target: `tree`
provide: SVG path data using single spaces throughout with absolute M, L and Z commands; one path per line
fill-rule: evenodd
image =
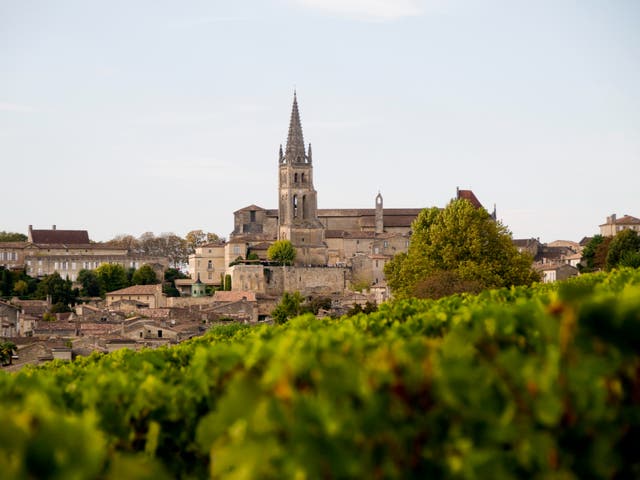
M 13 289 L 13 293 L 19 297 L 23 297 L 24 296 L 28 293 L 29 287 L 28 283 L 24 280 L 19 280 L 14 284 Z
M 58 272 L 53 273 L 42 278 L 37 287 L 36 296 L 41 299 L 45 299 L 49 296 L 52 304 L 56 304 L 60 303 L 64 305 L 75 305 L 75 297 L 72 290 L 72 282 L 68 279 L 62 279 Z
M 385 274 L 389 285 L 397 297 L 413 297 L 424 293 L 424 282 L 435 276 L 442 276 L 444 271 L 454 273 L 453 282 L 456 287 L 467 286 L 474 292 L 478 288 L 494 288 L 507 286 L 528 284 L 540 279 L 538 275 L 532 268 L 532 257 L 519 252 L 513 245 L 511 236 L 506 227 L 492 219 L 486 210 L 475 207 L 465 199 L 454 199 L 444 209 L 434 208 L 423 210 L 414 221 L 412 225 L 413 232 L 408 252 L 394 257 L 385 267 Z
M 296 255 L 296 251 L 292 244 L 289 240 L 277 240 L 268 248 L 267 255 L 268 259 L 277 263 L 288 266 L 293 265 Z
M 101 284 L 100 280 L 95 272 L 91 270 L 83 269 L 79 271 L 76 281 L 82 286 L 80 293 L 82 296 L 89 297 L 97 297 L 101 295 Z
M 279 303 L 272 312 L 271 315 L 276 324 L 281 324 L 286 323 L 289 319 L 301 314 L 303 311 L 302 306 L 303 298 L 299 292 L 290 293 L 285 291 Z
M 633 263 L 633 256 L 640 251 L 640 237 L 636 231 L 628 229 L 625 229 L 618 233 L 611 241 L 606 258 L 605 266 L 608 271 L 619 266 L 622 260 L 625 259 L 625 263 L 629 262 Z
M 150 265 L 145 264 L 135 271 L 132 277 L 132 285 L 148 285 L 160 283 L 157 277 L 156 273 Z
M 19 233 L 12 232 L 0 231 L 0 242 L 23 242 L 28 240 L 28 237 L 26 235 Z
M 17 351 L 17 347 L 13 342 L 9 341 L 0 342 L 0 365 L 12 365 L 12 357 Z
M 581 273 L 586 273 L 595 271 L 597 268 L 595 264 L 596 257 L 596 253 L 599 246 L 603 243 L 604 239 L 603 235 L 597 234 L 589 240 L 589 241 L 585 246 L 582 252 L 581 260 L 578 266 Z
M 120 264 L 103 264 L 94 270 L 100 282 L 102 294 L 124 288 L 128 286 L 126 270 Z
M 140 253 L 140 243 L 138 239 L 131 235 L 127 234 L 122 234 L 115 237 L 107 242 L 106 243 L 113 246 L 126 249 L 133 253 Z

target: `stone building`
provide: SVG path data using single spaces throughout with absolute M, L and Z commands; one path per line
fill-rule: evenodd
M 157 274 L 161 274 L 168 265 L 168 259 L 161 257 L 151 257 L 144 255 L 133 254 L 125 248 L 117 247 L 102 243 L 91 243 L 87 230 L 59 230 L 54 224 L 51 229 L 34 229 L 29 224 L 28 233 L 28 240 L 24 242 L 14 242 L 0 243 L 0 266 L 13 269 L 25 269 L 26 273 L 33 277 L 41 277 L 57 272 L 63 278 L 68 278 L 73 281 L 77 280 L 78 273 L 83 269 L 92 270 L 103 264 L 120 264 L 124 269 L 138 268 L 145 264 L 151 264 Z
M 384 266 L 395 254 L 407 251 L 411 233 L 411 224 L 423 208 L 408 208 L 394 209 L 384 208 L 382 195 L 378 193 L 374 200 L 374 208 L 356 209 L 318 209 L 318 196 L 313 179 L 313 161 L 311 145 L 305 146 L 296 92 L 294 94 L 287 140 L 284 150 L 280 145 L 278 156 L 278 209 L 267 209 L 253 204 L 234 212 L 234 228 L 225 247 L 225 267 L 239 257 L 246 259 L 249 254 L 254 253 L 261 259 L 265 259 L 268 246 L 276 240 L 290 240 L 297 251 L 296 266 L 314 269 L 297 276 L 311 281 L 311 277 L 320 275 L 318 267 L 348 268 L 348 276 L 345 288 L 343 273 L 328 276 L 339 285 L 325 286 L 325 290 L 347 288 L 352 282 L 374 284 L 384 282 Z M 251 273 L 246 268 L 231 270 L 233 288 L 245 289 L 254 284 L 258 285 L 257 291 L 270 291 L 274 274 L 257 273 L 257 265 Z M 455 197 L 467 199 L 478 208 L 483 208 L 471 190 L 458 190 Z M 300 281 L 301 287 L 307 285 Z
M 614 236 L 621 231 L 626 229 L 630 229 L 640 233 L 640 219 L 629 215 L 625 215 L 621 218 L 617 218 L 616 214 L 607 217 L 605 223 L 599 226 L 601 235 L 607 237 Z

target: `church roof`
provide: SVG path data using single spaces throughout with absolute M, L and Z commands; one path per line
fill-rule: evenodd
M 240 209 L 234 212 L 235 213 L 243 212 L 248 211 L 262 211 L 266 210 L 262 207 L 261 207 L 254 204 L 247 206 Z
M 298 106 L 296 93 L 294 90 L 294 95 L 289 128 L 286 147 L 284 157 L 285 161 L 289 163 L 304 163 L 306 159 L 304 141 Z
M 464 199 L 470 202 L 474 207 L 479 208 L 483 208 L 482 204 L 480 202 L 475 195 L 472 190 L 465 190 L 457 189 L 457 199 Z

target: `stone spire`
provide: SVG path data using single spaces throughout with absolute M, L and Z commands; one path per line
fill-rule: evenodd
M 294 96 L 287 141 L 285 153 L 285 161 L 288 163 L 305 163 L 306 161 L 305 149 L 303 135 L 297 101 L 297 96 L 294 89 Z

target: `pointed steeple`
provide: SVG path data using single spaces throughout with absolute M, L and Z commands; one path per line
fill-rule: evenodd
M 283 163 L 284 159 L 283 148 L 282 149 L 282 144 L 280 144 L 279 151 L 279 163 Z
M 288 135 L 285 153 L 285 161 L 288 163 L 305 163 L 306 159 L 304 142 L 297 100 L 297 95 L 294 89 L 294 95 L 291 115 Z

